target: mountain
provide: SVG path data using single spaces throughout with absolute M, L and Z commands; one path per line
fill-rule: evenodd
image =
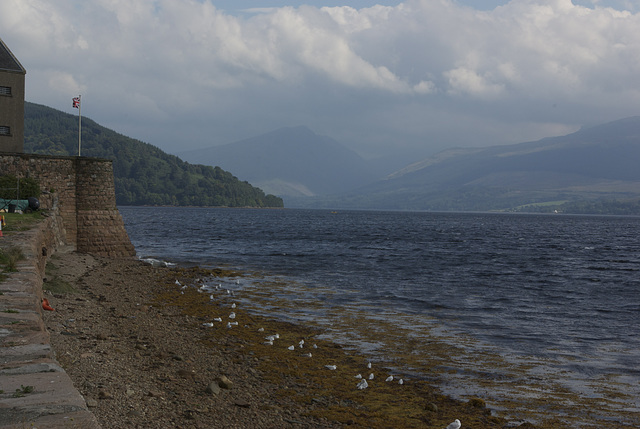
M 229 144 L 184 152 L 177 154 L 182 158 L 188 161 L 217 166 L 232 171 L 239 177 L 271 193 L 281 196 L 303 196 L 326 195 L 356 188 L 372 182 L 382 176 L 377 176 L 374 169 L 360 156 L 329 137 L 317 135 L 307 128 L 301 127 L 282 128 L 275 131 Z
M 616 206 L 622 202 L 636 211 L 640 197 L 640 117 L 632 117 L 597 126 L 582 129 L 572 134 L 519 144 L 481 148 L 448 150 L 406 167 L 383 180 L 341 195 L 306 201 L 295 200 L 297 205 L 319 207 L 409 210 L 466 211 L 506 210 L 513 211 L 548 211 L 559 210 L 577 212 L 593 210 L 600 211 L 608 209 L 594 207 L 603 205 Z
M 113 160 L 114 177 L 117 205 L 171 205 L 253 207 L 283 207 L 282 199 L 265 193 L 220 168 L 200 165 L 192 165 L 149 144 L 125 136 L 99 125 L 91 119 L 82 117 L 82 156 L 104 158 Z M 25 133 L 24 150 L 28 153 L 68 156 L 76 155 L 78 148 L 78 117 L 41 105 L 25 102 Z

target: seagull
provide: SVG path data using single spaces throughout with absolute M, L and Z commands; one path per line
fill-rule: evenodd
M 274 342 L 273 341 L 277 338 L 274 335 L 270 335 L 264 338 L 268 341 Z
M 318 348 L 317 344 L 313 344 L 313 348 L 316 349 Z
M 236 285 L 239 285 L 240 284 L 240 280 L 236 280 Z
M 310 357 L 308 358 L 312 357 L 312 353 L 309 352 L 309 353 L 304 354 L 301 356 L 306 357 Z
M 206 323 L 202 323 L 204 324 L 201 326 L 209 327 L 213 327 L 214 324 L 210 322 Z
M 367 367 L 369 370 L 372 366 L 371 362 L 368 362 Z
M 337 368 L 337 366 L 335 365 L 325 365 L 325 369 L 326 368 L 330 370 L 336 370 Z
M 460 429 L 461 425 L 461 424 L 460 420 L 456 419 L 455 420 L 455 421 L 449 424 L 446 428 L 447 429 Z
M 374 378 L 374 374 L 372 373 L 371 372 L 368 378 L 369 380 L 373 380 Z
M 277 333 L 273 335 L 275 336 L 274 337 L 277 339 L 281 338 L 280 337 L 278 333 Z
M 264 344 L 267 345 L 273 345 L 273 341 L 265 341 Z
M 229 322 L 230 325 L 234 326 L 238 326 L 238 322 L 236 321 L 232 322 Z
M 222 322 L 222 318 L 218 317 L 214 318 L 213 320 L 218 322 Z
M 180 286 L 182 284 L 179 282 L 180 281 L 176 279 L 175 282 L 176 285 Z
M 357 388 L 361 390 L 362 390 L 368 387 L 368 385 L 367 381 L 363 379 L 357 384 Z
M 393 381 L 394 377 L 391 375 L 388 377 L 387 377 L 385 381 L 388 382 L 389 382 Z
M 398 383 L 398 384 L 403 385 L 404 383 L 403 379 L 400 379 Z
M 211 295 L 209 296 L 210 300 L 214 300 L 214 297 L 215 296 Z
M 292 345 L 288 347 L 288 350 L 293 350 L 296 348 Z
M 299 347 L 302 348 L 303 348 L 304 342 L 304 340 L 301 340 L 299 343 Z
M 258 332 L 264 332 L 264 328 L 262 327 L 258 329 Z
M 236 316 L 235 312 L 231 312 L 229 315 L 230 320 L 231 319 L 235 319 Z
M 236 308 L 236 303 L 233 303 L 231 306 L 231 308 Z
M 360 374 L 358 374 L 354 377 L 357 379 L 362 379 L 362 375 Z

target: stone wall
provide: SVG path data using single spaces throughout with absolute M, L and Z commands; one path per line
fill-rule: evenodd
M 130 257 L 135 255 L 135 250 L 129 239 L 121 216 L 116 207 L 112 160 L 76 157 L 59 157 L 29 154 L 0 154 L 0 175 L 8 174 L 20 177 L 32 177 L 40 183 L 42 194 L 40 200 L 41 208 L 51 210 L 56 200 L 58 214 L 62 220 L 66 243 L 75 246 L 78 251 L 104 256 L 117 257 Z

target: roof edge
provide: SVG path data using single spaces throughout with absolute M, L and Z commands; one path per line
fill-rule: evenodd
M 26 74 L 26 70 L 22 65 L 15 55 L 12 52 L 2 39 L 1 37 L 0 39 L 0 46 L 1 44 L 3 48 L 4 47 L 11 57 L 20 68 L 20 70 L 6 69 L 0 69 L 4 71 L 9 71 Z

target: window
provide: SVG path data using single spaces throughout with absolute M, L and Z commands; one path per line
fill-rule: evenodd
M 12 95 L 11 91 L 11 87 L 4 86 L 0 86 L 0 95 L 10 96 Z
M 11 135 L 10 131 L 10 127 L 8 126 L 0 126 L 0 136 L 5 135 L 3 136 L 7 136 Z

